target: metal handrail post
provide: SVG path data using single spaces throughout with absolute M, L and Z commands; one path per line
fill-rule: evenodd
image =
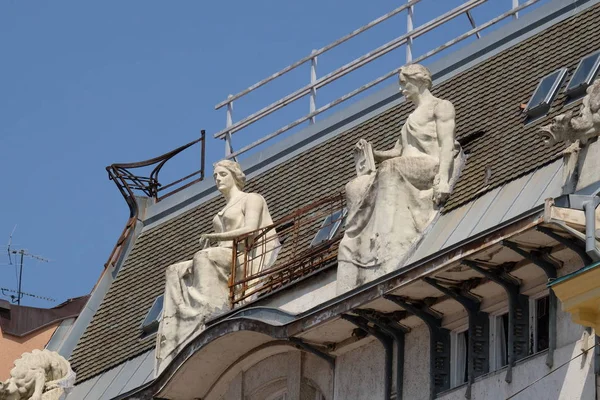
M 317 55 L 313 55 L 318 51 L 314 49 L 312 52 L 313 56 L 311 59 L 310 80 L 312 86 L 317 80 L 316 74 L 317 60 Z M 310 96 L 309 113 L 313 113 L 316 109 L 316 90 L 317 90 L 315 86 L 313 86 L 310 92 Z M 309 123 L 314 125 L 316 116 L 312 116 Z
M 519 0 L 512 0 L 512 8 L 515 9 L 519 7 Z M 518 12 L 515 12 L 513 15 L 514 20 L 515 19 L 518 19 Z
M 413 29 L 413 23 L 414 7 L 415 6 L 411 5 L 407 8 L 407 33 L 410 33 Z M 407 36 L 406 49 L 406 64 L 409 64 L 412 60 L 412 46 L 413 40 L 411 36 Z
M 233 102 L 232 100 L 227 103 L 226 122 L 226 128 L 230 128 L 233 124 L 232 120 L 233 106 Z M 233 152 L 231 140 L 231 132 L 227 131 L 225 137 L 225 157 L 227 158 Z M 230 94 L 227 99 L 231 99 L 233 96 Z

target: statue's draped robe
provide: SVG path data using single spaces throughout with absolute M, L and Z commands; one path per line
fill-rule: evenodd
M 338 292 L 343 292 L 396 268 L 406 255 L 411 246 L 418 238 L 436 215 L 436 208 L 432 199 L 434 180 L 438 174 L 440 147 L 438 141 L 436 121 L 433 117 L 435 108 L 441 100 L 437 99 L 431 104 L 418 109 L 409 115 L 403 127 L 400 140 L 402 147 L 401 156 L 381 161 L 375 173 L 357 177 L 346 185 L 347 213 L 345 233 L 339 247 L 338 260 Z M 460 165 L 462 153 L 459 144 L 455 141 L 452 185 Z
M 233 258 L 232 241 L 223 241 L 216 247 L 210 247 L 199 251 L 194 255 L 193 260 L 185 261 L 167 267 L 163 312 L 157 339 L 157 359 L 164 360 L 176 350 L 192 338 L 194 333 L 198 333 L 203 329 L 205 321 L 216 314 L 227 310 L 229 293 L 228 284 Z M 238 200 L 222 209 L 213 219 L 213 226 L 216 233 L 231 231 L 245 227 L 247 201 L 250 196 L 258 197 L 263 206 L 258 227 L 262 228 L 273 224 L 267 205 L 263 197 L 258 194 L 252 193 L 244 195 Z M 270 266 L 274 261 L 280 244 L 275 231 L 271 230 L 265 235 L 261 236 L 254 245 L 256 258 L 250 263 L 248 272 L 256 273 Z M 237 277 L 241 276 L 239 262 L 236 261 Z

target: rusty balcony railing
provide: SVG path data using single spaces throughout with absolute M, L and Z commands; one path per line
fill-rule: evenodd
M 342 192 L 314 202 L 291 213 L 269 226 L 238 237 L 233 241 L 231 274 L 229 284 L 231 308 L 246 303 L 283 286 L 301 277 L 322 269 L 330 264 L 336 259 L 338 246 L 342 236 L 345 216 L 345 198 Z
M 138 206 L 135 197 L 135 192 L 140 192 L 146 196 L 152 198 L 157 202 L 191 185 L 204 179 L 205 169 L 205 132 L 203 129 L 199 138 L 165 154 L 149 160 L 133 163 L 116 163 L 106 167 L 109 179 L 115 182 L 119 191 L 129 206 L 130 215 L 125 227 L 113 249 L 104 268 L 112 266 L 116 263 L 120 256 L 125 243 L 133 231 L 139 212 Z M 194 145 L 200 146 L 200 168 L 182 178 L 176 180 L 167 184 L 160 184 L 159 179 L 159 173 L 166 163 L 174 157 Z M 148 176 L 136 174 L 132 171 L 146 167 L 154 167 Z
M 339 39 L 319 49 L 313 51 L 305 57 L 234 95 L 230 95 L 215 106 L 215 110 L 226 107 L 226 127 L 213 136 L 225 140 L 225 157 L 231 159 L 264 143 L 305 122 L 313 124 L 318 115 L 327 111 L 375 86 L 387 81 L 399 72 L 400 68 L 396 68 L 381 76 L 365 84 L 322 106 L 317 107 L 317 91 L 389 53 L 404 46 L 406 50 L 404 64 L 421 62 L 471 37 L 480 38 L 483 31 L 507 18 L 518 18 L 520 12 L 541 0 L 465 0 L 455 8 L 436 17 L 417 27 L 413 27 L 415 5 L 422 2 L 431 7 L 435 8 L 440 0 L 406 0 L 405 4 L 374 20 Z M 331 50 L 393 17 L 406 13 L 406 32 L 392 40 L 321 77 L 317 76 L 317 59 Z M 305 64 L 309 64 L 310 68 L 307 84 L 280 99 L 237 121 L 233 117 L 233 103 L 254 91 L 272 82 Z M 250 125 L 303 98 L 309 96 L 309 112 L 303 116 L 243 147 L 234 150 L 232 143 L 232 135 L 244 129 Z M 462 18 L 469 30 L 453 38 L 447 42 L 420 55 L 413 54 L 413 41 L 433 30 L 442 27 L 457 18 Z M 478 25 L 471 11 L 488 2 L 492 3 L 496 8 L 499 4 L 509 9 L 503 12 L 491 10 L 496 16 L 492 19 Z

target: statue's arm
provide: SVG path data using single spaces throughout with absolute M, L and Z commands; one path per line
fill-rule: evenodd
M 264 202 L 263 198 L 259 195 L 255 194 L 249 194 L 246 200 L 245 214 L 244 217 L 245 225 L 240 228 L 225 232 L 220 232 L 203 235 L 209 239 L 220 241 L 225 241 L 232 240 L 237 237 L 256 230 L 260 228 L 260 223 L 263 210 Z
M 453 105 L 448 101 L 443 100 L 439 102 L 435 110 L 435 114 L 437 130 L 438 143 L 440 147 L 439 182 L 435 191 L 445 197 L 450 193 L 450 182 L 454 161 L 453 157 L 455 133 L 455 111 Z
M 399 157 L 402 155 L 402 151 L 403 147 L 402 144 L 402 137 L 404 137 L 406 128 L 404 124 L 401 131 L 401 136 L 395 143 L 393 148 L 389 150 L 373 150 L 373 154 L 375 162 L 381 162 L 388 159 Z

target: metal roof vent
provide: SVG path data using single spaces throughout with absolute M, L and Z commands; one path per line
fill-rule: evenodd
M 525 109 L 525 113 L 530 117 L 538 117 L 547 113 L 554 98 L 565 77 L 568 68 L 561 68 L 542 78 Z
M 142 323 L 141 328 L 143 337 L 150 335 L 157 332 L 162 315 L 163 307 L 163 303 L 164 295 L 159 295 L 155 300 L 146 317 Z
M 600 51 L 584 57 L 579 63 L 566 89 L 567 95 L 572 98 L 579 97 L 584 95 L 588 86 L 593 82 L 598 72 L 600 65 Z

